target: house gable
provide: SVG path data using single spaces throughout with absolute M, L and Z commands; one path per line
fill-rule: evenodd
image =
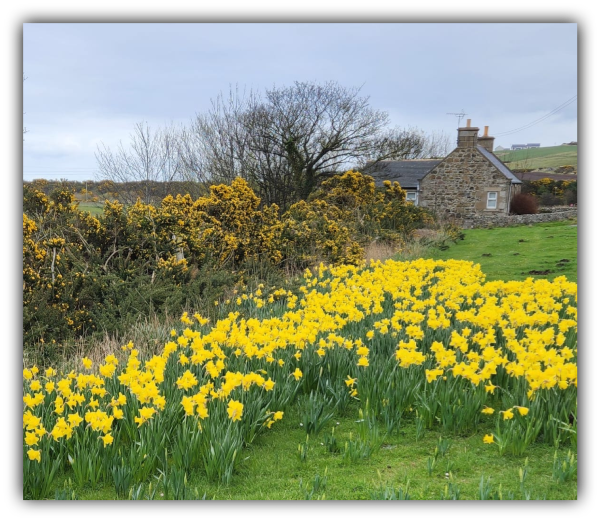
M 440 216 L 463 221 L 476 216 L 488 215 L 492 218 L 499 215 L 508 215 L 510 202 L 513 195 L 520 190 L 520 180 L 489 150 L 493 145 L 493 138 L 485 136 L 487 147 L 478 146 L 477 127 L 467 127 L 459 129 L 459 146 L 422 178 L 420 185 L 419 204 L 431 210 Z

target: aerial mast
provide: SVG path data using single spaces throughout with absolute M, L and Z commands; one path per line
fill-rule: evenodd
M 466 116 L 467 113 L 464 112 L 464 108 L 460 113 L 447 113 L 448 115 L 452 115 L 457 117 L 458 119 L 458 128 L 460 128 L 460 123 L 463 117 Z M 457 144 L 458 142 L 458 137 L 457 139 Z

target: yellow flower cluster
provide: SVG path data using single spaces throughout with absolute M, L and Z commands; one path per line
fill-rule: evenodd
M 253 316 L 247 310 L 248 295 L 240 306 L 245 313 L 232 312 L 211 325 L 201 314 L 182 315 L 183 331 L 174 331 L 159 353 L 143 361 L 131 342 L 121 348 L 128 358 L 124 362 L 109 354 L 94 374 L 91 360 L 81 360 L 87 372 L 57 376 L 51 368 L 42 377 L 38 368 L 24 368 L 23 426 L 25 443 L 36 461 L 40 438 L 47 436 L 56 442 L 71 438 L 75 432 L 89 429 L 101 433 L 104 446 L 112 444 L 115 425 L 133 419 L 138 427 L 149 424 L 167 409 L 178 409 L 187 418 L 197 416 L 198 422 L 212 419 L 213 410 L 220 408 L 233 424 L 258 414 L 250 401 L 276 393 L 285 382 L 295 387 L 311 369 L 307 365 L 320 365 L 325 373 L 332 357 L 350 358 L 354 365 L 352 376 L 334 376 L 345 382 L 350 394 L 358 399 L 361 379 L 373 364 L 373 355 L 388 350 L 395 369 L 400 373 L 422 368 L 423 383 L 433 383 L 454 375 L 493 396 L 498 388 L 492 381 L 501 368 L 514 382 L 525 385 L 532 403 L 541 389 L 553 389 L 559 393 L 577 387 L 576 340 L 577 314 L 577 286 L 561 277 L 551 281 L 529 279 L 524 282 L 486 282 L 478 266 L 469 262 L 421 260 L 403 263 L 390 260 L 361 267 L 350 265 L 308 268 L 299 295 L 291 297 L 283 290 L 276 295 L 288 301 L 284 313 Z M 516 405 L 501 412 L 503 419 L 528 415 L 530 406 Z M 283 412 L 260 411 L 261 423 L 268 427 L 283 416 Z M 494 410 L 481 404 L 484 414 L 493 414 Z M 175 403 L 168 404 L 168 398 L 177 398 Z M 49 435 L 41 421 L 48 423 Z M 262 288 L 255 292 L 263 299 Z

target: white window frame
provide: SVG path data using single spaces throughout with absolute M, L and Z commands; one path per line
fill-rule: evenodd
M 406 201 L 410 201 L 416 204 L 417 200 L 417 191 L 407 191 L 406 194 Z M 411 195 L 414 197 L 409 197 L 409 195 Z
M 498 208 L 498 191 L 488 191 L 487 194 L 487 201 L 486 208 L 489 209 L 494 210 Z

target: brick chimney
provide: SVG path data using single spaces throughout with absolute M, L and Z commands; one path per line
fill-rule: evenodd
M 479 127 L 471 127 L 471 120 L 467 118 L 467 123 L 466 127 L 458 128 L 458 142 L 457 146 L 460 148 L 472 148 L 476 147 L 478 140 L 478 135 Z
M 483 136 L 478 138 L 478 145 L 493 153 L 494 137 L 488 135 L 489 126 L 485 126 L 484 129 L 484 134 Z

